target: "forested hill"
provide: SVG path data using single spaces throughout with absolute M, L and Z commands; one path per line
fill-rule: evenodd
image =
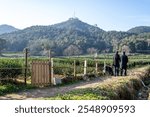
M 129 32 L 105 31 L 101 29 L 95 25 L 90 25 L 82 21 L 77 18 L 70 18 L 70 19 L 64 22 L 52 25 L 46 26 L 34 26 L 27 28 L 23 30 L 16 31 L 11 33 L 5 34 L 0 35 L 0 38 L 6 40 L 6 43 L 5 50 L 10 51 L 23 51 L 24 48 L 27 47 L 30 49 L 30 53 L 34 55 L 41 55 L 46 53 L 46 50 L 51 49 L 54 55 L 76 55 L 89 53 L 102 52 L 106 50 L 109 52 L 111 52 L 119 47 L 120 43 L 125 42 L 121 40 L 126 40 L 131 37 L 133 36 L 137 36 L 138 34 L 133 33 Z
M 8 33 L 20 30 L 12 26 L 8 25 L 4 24 L 6 25 L 0 25 L 0 34 Z
M 150 33 L 150 26 L 138 26 L 140 27 L 135 27 L 127 31 L 127 32 L 132 33 L 138 34 L 143 33 Z

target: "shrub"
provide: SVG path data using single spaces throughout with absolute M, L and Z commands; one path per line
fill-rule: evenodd
M 7 59 L 1 59 L 0 62 L 0 78 L 15 78 L 20 75 L 22 74 L 22 65 L 20 61 L 19 60 Z

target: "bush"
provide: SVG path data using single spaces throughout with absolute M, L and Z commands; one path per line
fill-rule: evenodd
M 4 83 L 0 83 L 0 95 L 4 95 L 10 93 L 16 92 L 24 90 L 24 91 L 28 89 L 32 89 L 37 87 L 32 87 L 34 86 L 27 84 L 28 85 L 24 85 L 24 83 L 18 82 L 2 82 Z
M 16 78 L 18 76 L 22 74 L 22 65 L 20 61 L 19 60 L 15 60 L 11 59 L 13 60 L 9 59 L 1 59 L 0 62 L 0 78 Z

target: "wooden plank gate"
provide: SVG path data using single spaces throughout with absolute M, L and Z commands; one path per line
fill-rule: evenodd
M 50 85 L 51 83 L 51 72 L 50 67 L 51 69 L 50 65 L 50 61 L 32 61 L 32 68 L 31 83 L 32 85 L 41 86 Z

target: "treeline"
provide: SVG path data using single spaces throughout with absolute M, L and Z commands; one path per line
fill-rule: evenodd
M 139 53 L 150 53 L 150 33 L 140 33 L 142 34 L 135 35 L 129 36 L 131 37 L 125 37 L 127 38 L 123 39 L 120 45 L 121 46 L 126 45 L 126 46 L 129 50 L 131 53 L 136 53 L 134 52 Z

